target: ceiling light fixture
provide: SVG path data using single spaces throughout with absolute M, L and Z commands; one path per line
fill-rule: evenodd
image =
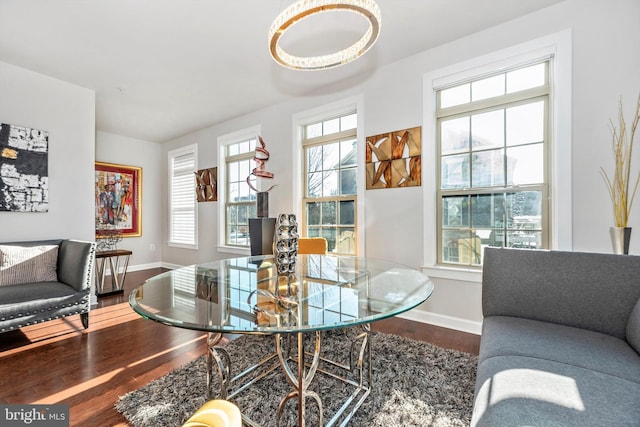
M 381 14 L 378 6 L 374 0 L 344 0 L 340 1 L 318 0 L 300 0 L 287 8 L 276 17 L 269 31 L 269 50 L 274 60 L 285 67 L 297 70 L 319 70 L 331 68 L 346 64 L 358 58 L 371 48 L 377 39 L 381 28 Z M 279 40 L 292 25 L 314 14 L 338 11 L 350 11 L 360 14 L 369 21 L 368 29 L 358 41 L 344 49 L 333 53 L 316 56 L 295 56 L 285 51 L 279 44 Z

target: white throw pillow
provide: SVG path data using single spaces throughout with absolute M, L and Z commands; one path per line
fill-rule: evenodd
M 45 245 L 29 247 L 5 245 L 0 245 L 0 286 L 13 285 L 49 281 L 57 281 L 57 267 L 58 245 Z

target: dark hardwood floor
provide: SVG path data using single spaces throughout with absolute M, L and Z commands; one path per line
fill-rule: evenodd
M 115 410 L 114 405 L 120 395 L 138 388 L 203 354 L 205 349 L 205 335 L 200 332 L 170 327 L 142 318 L 133 312 L 127 301 L 130 291 L 149 277 L 161 273 L 162 268 L 127 273 L 124 293 L 100 298 L 90 314 L 90 327 L 86 330 L 82 328 L 79 315 L 27 327 L 0 335 L 0 403 L 31 404 L 49 404 L 60 403 L 70 405 L 70 426 L 127 426 L 126 419 Z M 396 318 L 374 323 L 371 329 L 431 342 L 439 346 L 478 354 L 480 336 Z

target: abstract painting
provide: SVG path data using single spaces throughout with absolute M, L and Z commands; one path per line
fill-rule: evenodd
M 95 189 L 96 237 L 104 234 L 103 230 L 118 230 L 123 237 L 134 237 L 141 236 L 141 199 L 142 171 L 140 167 L 127 166 L 107 163 L 95 162 Z
M 371 136 L 366 138 L 366 189 L 390 188 L 421 186 L 421 126 L 408 129 Z
M 214 167 L 206 169 L 198 170 L 196 173 L 196 185 L 197 201 L 202 202 L 217 201 L 217 167 Z
M 36 129 L 1 123 L 0 128 L 0 211 L 31 212 L 48 212 L 48 132 Z

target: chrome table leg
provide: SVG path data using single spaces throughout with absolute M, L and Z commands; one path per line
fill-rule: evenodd
M 229 387 L 231 372 L 231 363 L 229 355 L 225 348 L 216 346 L 222 338 L 222 333 L 207 333 L 207 374 L 206 391 L 208 400 L 214 398 L 214 394 L 212 390 L 213 382 L 213 373 L 214 375 L 213 365 L 215 360 L 216 370 L 220 386 L 219 392 L 220 398 L 227 399 L 227 395 Z
M 322 402 L 319 395 L 309 389 L 309 387 L 314 377 L 320 361 L 321 334 L 319 330 L 315 334 L 315 343 L 313 357 L 308 371 L 305 374 L 305 355 L 303 339 L 304 333 L 298 333 L 298 347 L 297 370 L 295 374 L 287 362 L 287 358 L 283 353 L 282 344 L 281 342 L 282 338 L 281 334 L 276 334 L 276 348 L 281 366 L 285 373 L 285 377 L 294 389 L 294 390 L 285 396 L 280 403 L 278 408 L 276 425 L 280 426 L 280 421 L 283 409 L 287 401 L 293 398 L 297 398 L 298 402 L 298 427 L 305 427 L 305 398 L 310 397 L 315 399 L 318 405 L 319 413 L 319 425 L 323 425 L 323 409 Z

